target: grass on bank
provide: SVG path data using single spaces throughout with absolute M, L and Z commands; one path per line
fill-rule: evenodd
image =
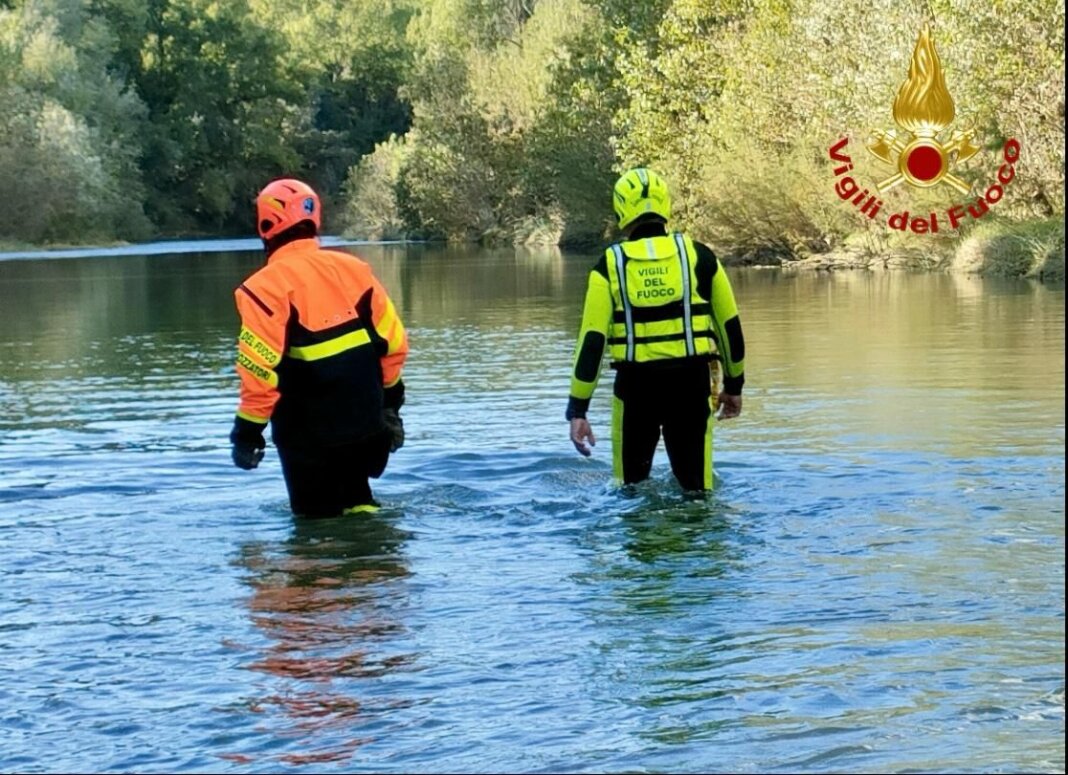
M 1004 277 L 1024 277 L 1049 282 L 1063 282 L 1065 246 L 1064 218 L 1058 218 L 1014 223 L 993 222 L 980 225 L 961 241 L 953 256 L 950 267 L 954 271 Z

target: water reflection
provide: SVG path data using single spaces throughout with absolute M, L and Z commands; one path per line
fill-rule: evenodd
M 587 538 L 594 553 L 592 569 L 577 580 L 595 590 L 598 602 L 590 611 L 592 631 L 602 634 L 591 662 L 592 684 L 614 702 L 647 719 L 638 736 L 668 757 L 652 765 L 654 770 L 674 771 L 687 769 L 702 756 L 688 747 L 697 740 L 711 738 L 736 723 L 737 710 L 733 697 L 739 690 L 738 667 L 754 658 L 760 639 L 751 629 L 734 630 L 729 624 L 754 591 L 749 579 L 748 545 L 755 541 L 748 534 L 746 516 L 714 494 L 698 499 L 671 492 L 666 471 L 664 481 L 652 481 L 621 491 L 618 516 L 609 529 Z
M 626 505 L 620 518 L 624 531 L 624 546 L 632 559 L 642 563 L 654 563 L 661 560 L 689 559 L 702 564 L 702 574 L 721 576 L 725 571 L 724 561 L 730 558 L 732 550 L 730 531 L 736 529 L 722 512 L 723 508 L 712 494 L 697 496 L 692 494 L 672 495 L 658 482 L 641 488 L 623 488 L 622 495 L 634 503 Z
M 579 283 L 569 282 L 569 276 L 576 276 L 576 262 L 566 262 L 559 248 L 474 250 L 469 246 L 419 246 L 421 247 L 364 249 L 356 252 L 371 263 L 394 298 L 406 320 L 417 326 L 494 325 L 503 321 L 520 329 L 531 324 L 559 321 L 557 310 L 580 306 L 582 289 Z
M 306 769 L 525 771 L 1064 771 L 1064 292 L 1027 283 L 900 273 L 798 274 L 732 271 L 750 349 L 744 417 L 716 428 L 716 474 L 723 485 L 708 504 L 682 501 L 661 451 L 650 488 L 631 498 L 610 487 L 610 444 L 581 461 L 567 441 L 563 406 L 590 256 L 459 249 L 356 246 L 400 303 L 414 337 L 406 418 L 411 439 L 382 481 L 385 503 L 403 503 L 404 513 L 346 522 L 294 523 L 285 510 L 281 476 L 250 477 L 231 466 L 226 441 L 235 395 L 233 286 L 263 262 L 262 252 L 0 263 L 0 536 L 4 727 L 0 771 L 77 770 L 195 772 Z M 610 412 L 611 386 L 602 382 L 591 411 L 603 430 Z
M 605 568 L 602 580 L 611 581 L 615 600 L 623 606 L 613 614 L 628 617 L 638 614 L 676 615 L 717 604 L 717 600 L 746 594 L 731 581 L 744 569 L 744 521 L 714 495 L 698 498 L 670 494 L 665 482 L 647 482 L 630 492 L 620 517 L 621 534 L 615 537 L 626 552 Z M 684 626 L 683 630 L 699 639 L 705 634 Z
M 149 256 L 127 256 L 45 261 L 0 261 L 0 357 L 4 379 L 37 377 L 42 364 L 64 363 L 66 377 L 105 373 L 126 375 L 154 353 L 148 348 L 175 345 L 204 354 L 204 366 L 229 368 L 238 324 L 232 290 L 264 262 L 262 251 Z M 482 251 L 463 246 L 366 245 L 337 248 L 367 260 L 397 303 L 408 326 L 498 325 L 503 322 L 520 330 L 533 323 L 560 324 L 560 309 L 578 321 L 586 262 L 566 261 L 558 248 Z M 172 359 L 153 366 L 185 373 L 190 363 Z M 137 344 L 132 353 L 123 351 L 123 342 Z
M 371 683 L 392 673 L 415 669 L 416 655 L 397 647 L 407 630 L 400 617 L 407 604 L 409 568 L 402 550 L 409 534 L 393 525 L 393 516 L 378 514 L 323 520 L 295 520 L 292 536 L 280 543 L 258 541 L 243 544 L 235 564 L 248 572 L 244 581 L 253 591 L 246 601 L 252 621 L 270 644 L 245 667 L 271 677 L 264 694 L 249 700 L 247 710 L 264 716 L 259 728 L 275 736 L 314 741 L 314 749 L 279 757 L 286 764 L 309 764 L 347 760 L 372 737 L 358 734 L 378 713 L 410 703 L 393 693 L 379 700 Z M 248 759 L 238 753 L 227 758 Z

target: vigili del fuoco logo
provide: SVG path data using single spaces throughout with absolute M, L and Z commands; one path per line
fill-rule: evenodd
M 875 185 L 875 194 L 862 187 L 848 173 L 853 170 L 852 159 L 845 151 L 849 138 L 842 137 L 829 150 L 829 157 L 839 165 L 835 167 L 835 191 L 839 198 L 873 220 L 884 204 L 878 195 L 904 182 L 916 188 L 948 187 L 967 197 L 972 191 L 972 186 L 954 174 L 954 170 L 977 155 L 981 149 L 972 143 L 971 131 L 952 129 L 944 140 L 939 139 L 955 119 L 955 104 L 946 86 L 943 70 L 926 24 L 916 42 L 907 79 L 901 84 L 893 104 L 893 119 L 899 130 L 875 130 L 867 147 L 868 151 L 887 166 L 889 174 Z M 954 230 L 967 221 L 980 219 L 1004 196 L 1005 190 L 1015 177 L 1015 165 L 1020 155 L 1020 144 L 1015 138 L 1005 141 L 1002 150 L 1003 161 L 993 182 L 977 198 L 950 206 L 942 213 L 933 211 L 925 215 L 913 215 L 907 210 L 887 215 L 887 228 L 918 233 L 938 233 L 943 224 Z

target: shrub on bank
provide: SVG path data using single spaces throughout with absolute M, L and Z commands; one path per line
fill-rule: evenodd
M 389 139 L 376 145 L 373 152 L 363 157 L 358 164 L 350 169 L 343 190 L 344 207 L 341 213 L 342 231 L 345 237 L 372 240 L 386 240 L 401 239 L 410 236 L 397 200 L 397 186 L 407 148 L 404 140 L 391 135 Z
M 1064 282 L 1064 222 L 1061 217 L 1042 220 L 1013 223 L 996 221 L 978 226 L 961 242 L 952 259 L 951 268 L 955 271 L 1005 277 L 1027 277 L 1050 282 Z

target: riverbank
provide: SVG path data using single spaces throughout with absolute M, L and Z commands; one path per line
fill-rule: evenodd
M 5 243 L 0 243 L 0 262 L 12 260 L 29 260 L 121 256 L 172 255 L 203 252 L 217 253 L 222 252 L 252 252 L 264 250 L 260 238 L 221 238 L 215 239 L 198 237 L 187 239 L 171 239 L 142 243 L 122 243 L 112 246 L 71 246 L 27 247 L 10 250 Z M 374 244 L 378 245 L 401 244 L 397 241 L 371 241 L 350 239 L 326 235 L 321 238 L 321 244 L 325 247 Z
M 773 265 L 792 270 L 831 271 L 849 269 L 879 269 L 921 271 L 940 271 L 987 276 L 1027 278 L 1051 284 L 1064 283 L 1065 248 L 1063 219 L 1056 218 L 1020 223 L 993 223 L 981 225 L 961 240 L 932 241 L 918 246 L 899 240 L 895 243 L 876 243 L 858 239 L 826 252 L 804 254 L 794 257 L 728 256 L 724 262 L 729 265 Z
M 831 271 L 849 269 L 927 271 L 943 271 L 990 276 L 1026 278 L 1053 284 L 1064 283 L 1064 220 L 1055 218 L 1014 224 L 994 222 L 981 226 L 961 240 L 933 241 L 917 245 L 899 239 L 896 243 L 878 242 L 860 239 L 849 241 L 827 252 L 791 255 L 769 250 L 733 254 L 729 248 L 718 251 L 727 266 L 772 266 L 790 270 Z M 80 257 L 90 255 L 153 255 L 203 251 L 203 239 L 168 239 L 145 243 L 84 246 L 62 245 L 37 246 L 0 239 L 0 261 Z M 239 239 L 212 240 L 213 250 L 248 251 L 261 249 L 258 238 Z M 327 246 L 370 244 L 400 244 L 417 240 L 362 240 L 354 238 L 324 236 L 323 243 Z M 597 250 L 584 244 L 582 250 Z

